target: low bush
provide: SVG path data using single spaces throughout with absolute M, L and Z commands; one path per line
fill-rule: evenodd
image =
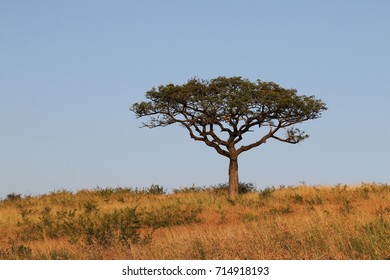
M 255 185 L 252 183 L 242 182 L 240 181 L 238 185 L 238 193 L 241 194 L 245 194 L 253 192 L 257 191 Z M 228 192 L 229 184 L 230 183 L 221 183 L 210 187 L 208 188 L 214 191 L 214 192 L 219 194 L 226 193 Z

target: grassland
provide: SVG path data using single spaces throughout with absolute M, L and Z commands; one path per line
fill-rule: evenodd
M 38 196 L 23 196 L 12 194 L 0 201 L 0 259 L 338 259 L 390 259 L 390 186 L 382 184 L 364 184 L 355 187 L 341 185 L 326 187 L 303 186 L 270 188 L 260 191 L 253 190 L 250 184 L 243 184 L 243 193 L 233 200 L 229 199 L 223 186 L 206 188 L 193 187 L 179 189 L 167 195 L 159 185 L 142 190 L 123 188 L 84 190 L 74 193 L 64 190 Z

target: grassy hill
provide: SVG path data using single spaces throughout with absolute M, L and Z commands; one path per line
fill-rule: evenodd
M 125 188 L 84 190 L 74 193 L 64 190 L 38 196 L 23 196 L 11 194 L 0 202 L 0 259 L 386 259 L 390 258 L 390 186 L 381 184 L 364 184 L 355 187 L 343 185 L 328 187 L 305 186 L 270 188 L 260 191 L 254 190 L 251 184 L 242 184 L 242 194 L 234 200 L 229 199 L 223 186 L 206 188 L 188 187 L 166 195 L 163 188 L 155 185 L 143 190 Z

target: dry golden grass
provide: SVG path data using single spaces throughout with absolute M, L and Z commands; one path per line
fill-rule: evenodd
M 7 259 L 385 259 L 390 258 L 390 187 L 382 184 L 363 184 L 359 186 L 347 186 L 319 187 L 301 186 L 266 190 L 244 194 L 231 201 L 222 190 L 207 189 L 189 192 L 178 192 L 171 194 L 154 194 L 126 189 L 102 189 L 73 193 L 62 191 L 41 196 L 6 199 L 0 202 L 0 259 Z

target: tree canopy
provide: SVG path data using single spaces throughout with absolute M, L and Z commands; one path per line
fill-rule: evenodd
M 149 117 L 148 121 L 143 123 L 143 127 L 153 128 L 166 126 L 177 123 L 187 129 L 191 138 L 197 141 L 201 141 L 213 148 L 220 154 L 230 159 L 229 174 L 229 193 L 234 196 L 237 192 L 238 178 L 238 169 L 237 158 L 239 154 L 265 143 L 269 139 L 295 144 L 309 137 L 307 134 L 294 126 L 297 124 L 308 120 L 320 118 L 322 111 L 326 110 L 326 104 L 313 96 L 297 95 L 297 89 L 286 89 L 273 82 L 266 82 L 259 80 L 254 82 L 238 77 L 219 77 L 211 80 L 204 80 L 196 78 L 191 79 L 182 85 L 169 84 L 160 86 L 147 91 L 145 96 L 148 101 L 133 104 L 131 109 L 138 117 Z M 247 144 L 239 144 L 243 139 L 244 134 L 263 127 L 267 129 L 264 133 L 258 136 L 254 142 Z M 237 172 L 234 171 L 232 165 L 237 165 Z M 237 176 L 231 177 L 232 173 L 237 173 Z

